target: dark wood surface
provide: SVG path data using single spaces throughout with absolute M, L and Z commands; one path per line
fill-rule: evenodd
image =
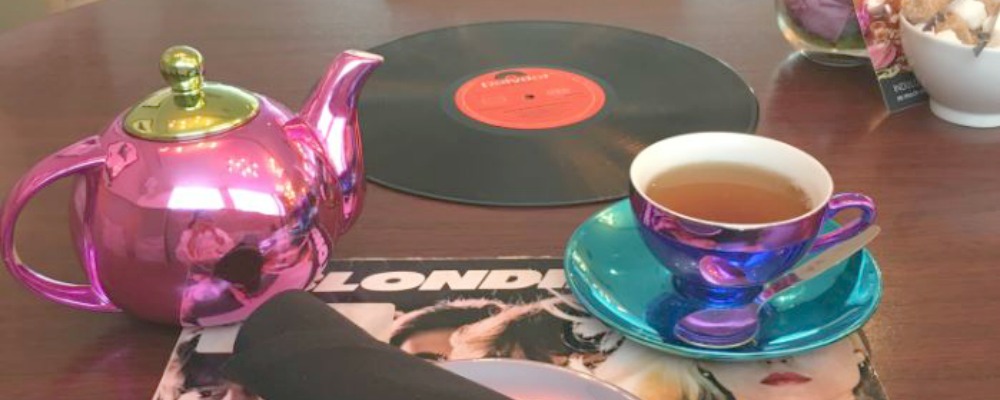
M 252 88 L 297 108 L 333 54 L 348 48 L 367 48 L 414 32 L 451 25 L 492 20 L 535 19 L 573 20 L 621 26 L 682 40 L 724 60 L 748 81 L 762 102 L 759 133 L 784 140 L 811 152 L 829 167 L 841 190 L 863 191 L 878 199 L 884 233 L 872 247 L 885 273 L 885 297 L 880 311 L 866 328 L 874 346 L 876 364 L 892 399 L 996 399 L 1000 377 L 1000 284 L 997 262 L 1000 251 L 1000 129 L 964 129 L 935 119 L 924 105 L 890 116 L 882 107 L 872 73 L 864 68 L 834 70 L 787 56 L 790 50 L 776 29 L 772 3 L 764 0 L 710 0 L 606 1 L 517 0 L 482 2 L 439 0 L 304 0 L 284 1 L 210 0 L 110 0 L 61 14 L 0 34 L 0 188 L 5 194 L 21 174 L 42 157 L 83 136 L 98 132 L 120 111 L 162 84 L 156 70 L 156 58 L 165 47 L 179 43 L 193 44 L 206 54 L 210 78 Z M 0 279 L 0 399 L 150 399 L 178 330 L 150 325 L 119 315 L 99 315 L 72 310 L 35 298 L 6 275 Z M 511 209 L 464 206 L 413 197 L 371 185 L 365 214 L 356 228 L 337 245 L 336 257 L 558 255 L 575 225 L 603 205 L 540 209 Z M 19 248 L 24 258 L 57 278 L 82 280 L 71 251 L 66 221 L 68 186 L 64 181 L 45 191 L 29 206 L 19 228 Z

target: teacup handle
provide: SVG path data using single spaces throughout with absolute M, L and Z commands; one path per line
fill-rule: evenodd
M 876 217 L 876 209 L 874 201 L 867 196 L 859 193 L 839 193 L 834 195 L 831 199 L 824 219 L 830 219 L 839 212 L 846 209 L 855 208 L 861 211 L 860 217 L 830 232 L 820 235 L 814 243 L 811 252 L 821 251 L 855 236 L 870 226 L 874 221 Z
M 21 261 L 16 252 L 14 239 L 16 223 L 22 209 L 32 197 L 42 189 L 58 179 L 105 165 L 106 155 L 96 136 L 92 136 L 71 145 L 47 157 L 35 165 L 18 181 L 5 201 L 0 218 L 0 253 L 9 271 L 32 291 L 49 300 L 75 308 L 92 311 L 109 312 L 121 311 L 107 297 L 99 283 L 95 261 L 92 257 L 84 256 L 84 267 L 90 284 L 85 285 L 66 283 L 48 277 L 36 271 Z M 89 245 L 89 237 L 84 236 L 85 245 Z

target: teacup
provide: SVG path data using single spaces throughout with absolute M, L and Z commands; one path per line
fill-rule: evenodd
M 804 151 L 776 140 L 747 134 L 718 132 L 706 132 L 682 135 L 664 139 L 647 147 L 636 156 L 630 167 L 631 192 L 630 197 L 632 209 L 640 224 L 641 236 L 656 257 L 672 274 L 677 292 L 689 299 L 721 305 L 738 305 L 750 302 L 761 290 L 764 285 L 786 273 L 811 252 L 817 252 L 852 237 L 873 223 L 876 215 L 874 202 L 866 195 L 855 193 L 833 193 L 833 179 L 821 163 Z M 684 214 L 653 201 L 648 194 L 651 181 L 665 171 L 700 163 L 730 163 L 775 173 L 800 188 L 809 207 L 808 211 L 792 218 L 753 224 L 708 220 Z M 839 212 L 851 208 L 861 210 L 859 217 L 830 232 L 820 234 L 825 222 Z

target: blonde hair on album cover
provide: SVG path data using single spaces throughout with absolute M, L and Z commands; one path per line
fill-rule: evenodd
M 713 384 L 700 374 L 697 366 L 694 361 L 655 351 L 626 340 L 619 348 L 609 355 L 607 359 L 592 371 L 596 377 L 614 384 L 644 400 L 682 400 L 725 399 L 725 395 L 718 391 Z

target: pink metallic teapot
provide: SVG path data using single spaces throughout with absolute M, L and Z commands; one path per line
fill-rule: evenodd
M 0 218 L 0 254 L 12 274 L 34 292 L 56 302 L 84 310 L 108 312 L 122 311 L 154 322 L 189 325 L 217 325 L 240 321 L 270 296 L 287 289 L 308 287 L 321 273 L 335 238 L 344 233 L 360 214 L 364 190 L 364 172 L 356 108 L 358 92 L 369 74 L 382 62 L 381 56 L 357 51 L 345 51 L 335 59 L 298 115 L 263 95 L 219 83 L 203 81 L 202 56 L 191 47 L 179 46 L 168 49 L 160 60 L 160 71 L 171 87 L 156 92 L 118 117 L 102 134 L 86 138 L 43 159 L 23 176 L 6 199 Z M 19 259 L 14 248 L 14 229 L 20 211 L 34 194 L 56 179 L 78 175 L 74 188 L 70 224 L 78 255 L 89 279 L 89 285 L 63 283 L 39 274 Z

